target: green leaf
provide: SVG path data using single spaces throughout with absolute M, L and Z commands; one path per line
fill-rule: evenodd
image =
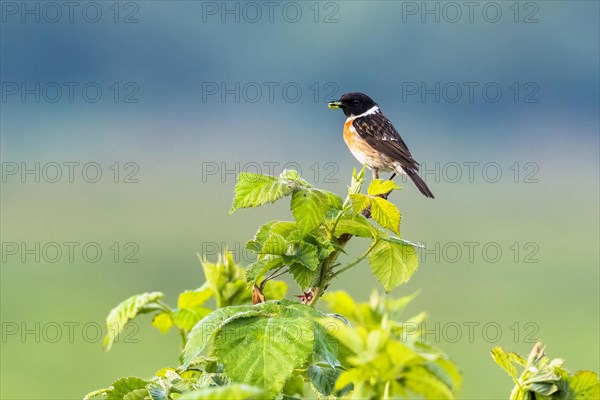
M 188 335 L 188 340 L 183 351 L 183 368 L 187 368 L 198 356 L 209 353 L 211 349 L 211 344 L 215 336 L 225 324 L 237 318 L 242 318 L 259 315 L 262 311 L 261 308 L 243 305 L 245 306 L 231 306 L 218 309 L 207 316 L 197 324 L 194 327 Z
M 421 395 L 426 399 L 454 399 L 455 397 L 451 389 L 447 386 L 434 375 L 433 375 L 423 367 L 416 366 L 411 368 L 405 375 L 404 382 L 406 387 L 416 394 Z
M 185 291 L 180 294 L 178 298 L 178 308 L 192 308 L 197 307 L 202 305 L 212 297 L 212 292 L 209 287 L 204 287 L 197 290 L 191 291 Z
M 276 233 L 271 233 L 264 243 L 262 247 L 260 255 L 262 256 L 267 255 L 285 255 L 287 251 L 287 244 L 285 239 L 280 235 Z
M 335 386 L 335 383 L 340 374 L 340 371 L 327 365 L 310 365 L 308 369 L 308 375 L 311 382 L 317 391 L 322 394 L 326 396 L 331 395 Z
M 378 233 L 378 229 L 371 224 L 363 215 L 358 214 L 350 218 L 346 218 L 344 217 L 339 220 L 336 227 L 335 236 L 339 237 L 340 235 L 345 233 L 360 237 L 371 238 L 377 237 Z
M 250 250 L 257 254 L 260 254 L 264 243 L 267 239 L 271 233 L 275 233 L 282 236 L 282 237 L 287 238 L 289 234 L 297 229 L 297 226 L 295 222 L 287 221 L 270 221 L 259 228 L 253 239 L 247 243 L 245 247 Z
M 492 357 L 497 364 L 514 380 L 516 380 L 518 376 L 518 373 L 515 366 L 511 361 L 509 355 L 500 347 L 496 347 L 491 350 Z
M 331 368 L 336 368 L 339 346 L 337 339 L 333 336 L 334 332 L 329 332 L 325 326 L 317 323 L 315 326 L 315 344 L 314 348 L 315 358 L 318 361 L 322 360 L 328 363 Z
M 368 194 L 371 196 L 383 195 L 388 193 L 396 189 L 401 189 L 396 184 L 396 183 L 390 180 L 383 181 L 380 179 L 374 179 L 370 184 L 368 188 Z
M 306 180 L 302 179 L 300 174 L 298 171 L 291 169 L 284 169 L 280 175 L 280 179 L 289 183 L 293 183 L 297 185 L 294 186 L 301 187 L 311 187 L 311 186 Z
M 109 389 L 100 389 L 89 393 L 84 396 L 83 400 L 87 400 L 92 399 L 99 396 L 102 396 L 102 399 L 105 399 L 106 394 L 111 390 Z
M 226 252 L 221 256 L 216 264 L 208 262 L 200 258 L 206 279 L 205 285 L 210 288 L 216 300 L 217 308 L 223 307 L 236 304 L 242 304 L 250 300 L 250 293 L 246 290 L 247 282 L 246 283 L 245 269 L 234 261 L 231 252 Z
M 372 198 L 371 209 L 372 217 L 379 225 L 396 233 L 399 234 L 400 217 L 400 213 L 396 206 L 392 203 L 382 198 L 378 197 Z
M 361 213 L 363 210 L 370 206 L 371 202 L 371 198 L 367 195 L 359 193 L 355 193 L 357 194 L 350 194 L 350 197 L 352 201 L 352 205 L 354 213 L 357 214 Z
M 394 288 L 402 283 L 407 282 L 418 267 L 418 258 L 413 246 L 392 242 L 385 239 L 380 239 L 369 255 L 369 260 L 372 271 L 379 281 L 383 284 L 384 288 L 388 293 Z
M 303 189 L 293 193 L 291 203 L 291 211 L 301 230 L 305 233 L 310 232 L 323 223 L 327 215 L 330 205 L 328 196 L 320 190 L 312 189 Z
M 290 244 L 290 248 L 287 254 L 284 258 L 288 263 L 298 262 L 307 268 L 312 271 L 316 270 L 319 264 L 319 259 L 317 249 L 314 245 L 304 242 L 295 242 Z
M 315 272 L 309 269 L 303 265 L 299 263 L 295 263 L 290 266 L 290 272 L 295 280 L 302 289 L 304 289 L 310 286 L 315 276 Z
M 343 202 L 342 198 L 338 195 L 329 191 L 321 190 L 321 192 L 325 194 L 327 198 L 329 206 L 329 207 L 339 211 L 343 208 Z
M 260 399 L 265 398 L 266 392 L 261 388 L 244 384 L 239 384 L 235 383 L 230 385 L 217 387 L 211 387 L 196 391 L 193 391 L 182 395 L 177 399 L 184 400 L 221 400 L 225 399 L 232 400 L 241 400 Z
M 109 351 L 115 340 L 122 331 L 127 323 L 138 315 L 138 313 L 146 311 L 145 308 L 151 305 L 156 305 L 156 302 L 163 297 L 163 294 L 159 292 L 152 292 L 132 296 L 122 302 L 112 309 L 106 319 L 106 325 L 108 329 L 108 332 L 104 339 L 103 346 L 105 351 Z
M 585 400 L 600 399 L 600 384 L 597 374 L 591 371 L 577 371 L 569 380 L 569 398 Z
M 172 326 L 173 324 L 171 317 L 169 313 L 164 312 L 159 314 L 158 314 L 154 317 L 152 321 L 152 325 L 158 329 L 161 333 L 166 334 Z
M 247 267 L 246 274 L 246 278 L 247 282 L 251 283 L 255 283 L 262 278 L 265 273 L 271 270 L 279 268 L 283 265 L 283 259 L 279 256 L 267 256 L 251 264 Z
M 123 399 L 131 400 L 144 399 L 148 394 L 146 386 L 149 382 L 137 377 L 125 377 L 127 378 L 122 378 L 114 382 L 111 389 L 107 393 L 106 400 L 125 400 Z
M 509 352 L 508 355 L 510 361 L 514 363 L 518 364 L 522 366 L 525 366 L 527 362 L 525 359 L 516 353 L 513 352 Z
M 365 176 L 366 166 L 362 165 L 364 166 L 358 174 L 356 170 L 354 167 L 353 172 L 351 184 L 349 188 L 348 193 L 351 197 L 353 194 L 357 194 L 360 193 L 365 180 Z
M 203 318 L 213 311 L 207 308 L 199 307 L 195 307 L 193 308 L 182 308 L 177 310 L 172 313 L 172 320 L 175 325 L 180 329 L 185 331 L 189 331 Z
M 225 373 L 234 381 L 262 387 L 272 396 L 278 394 L 295 369 L 304 364 L 313 350 L 314 335 L 313 330 L 313 323 L 311 319 L 289 313 L 279 307 L 274 307 L 271 313 L 245 318 L 239 318 L 224 325 L 215 341 L 216 355 L 223 364 Z
M 240 208 L 258 207 L 268 203 L 272 203 L 283 197 L 290 195 L 293 191 L 293 187 L 285 179 L 253 173 L 240 173 L 238 176 L 238 181 L 236 185 L 233 203 L 230 213 Z

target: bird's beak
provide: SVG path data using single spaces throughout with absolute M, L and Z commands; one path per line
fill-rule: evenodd
M 342 102 L 338 100 L 339 101 L 333 101 L 328 103 L 328 107 L 332 109 L 337 109 L 342 108 L 343 103 Z

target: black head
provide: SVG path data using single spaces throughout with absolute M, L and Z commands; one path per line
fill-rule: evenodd
M 377 105 L 370 97 L 365 94 L 358 92 L 351 92 L 342 95 L 339 100 L 328 103 L 328 108 L 341 108 L 347 117 L 360 115 Z

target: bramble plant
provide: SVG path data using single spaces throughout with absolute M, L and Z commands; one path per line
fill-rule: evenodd
M 293 221 L 271 221 L 261 226 L 245 247 L 257 255 L 257 260 L 244 268 L 236 263 L 227 251 L 215 264 L 200 257 L 206 281 L 199 289 L 180 293 L 175 309 L 164 303 L 160 291 L 131 296 L 112 310 L 106 320 L 109 331 L 104 342 L 105 350 L 110 349 L 125 325 L 139 314 L 154 313 L 152 324 L 164 334 L 172 328 L 180 331 L 183 349 L 177 366 L 162 368 L 150 379 L 128 377 L 117 380 L 110 387 L 90 393 L 85 398 L 102 396 L 108 399 L 236 399 L 317 397 L 375 399 L 400 398 L 451 399 L 456 397 L 461 387 L 461 376 L 457 368 L 444 353 L 424 341 L 415 326 L 421 326 L 426 314 L 421 313 L 403 322 L 397 318 L 415 295 L 394 299 L 374 293 L 368 303 L 356 303 L 349 294 L 341 291 L 327 292 L 332 280 L 365 260 L 387 293 L 410 278 L 419 265 L 414 243 L 400 238 L 400 211 L 387 198 L 390 192 L 400 188 L 390 181 L 372 180 L 366 194 L 360 193 L 364 183 L 364 168 L 359 172 L 354 171 L 345 201 L 334 193 L 314 188 L 295 171 L 287 170 L 277 177 L 246 173 L 239 174 L 231 212 L 244 208 L 258 207 L 290 196 Z M 354 236 L 371 241 L 367 250 L 355 260 L 345 263 L 338 261 L 346 245 Z M 285 300 L 287 284 L 274 279 L 289 273 L 302 290 L 301 303 Z M 332 313 L 321 312 L 313 306 L 321 298 Z M 209 299 L 215 303 L 214 310 L 206 305 Z
M 491 353 L 493 358 L 498 365 L 505 370 L 516 384 L 510 395 L 510 400 L 585 399 L 600 399 L 600 385 L 597 374 L 591 371 L 578 371 L 572 374 L 563 367 L 564 360 L 560 359 L 550 360 L 545 354 L 545 350 L 541 343 L 537 342 L 526 360 L 514 352 L 507 353 L 500 347 L 492 348 Z M 522 374 L 518 373 L 515 364 L 523 367 Z

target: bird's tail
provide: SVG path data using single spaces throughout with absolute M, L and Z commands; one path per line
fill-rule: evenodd
M 407 171 L 407 174 L 414 183 L 421 193 L 427 197 L 433 199 L 434 197 L 433 193 L 430 190 L 427 185 L 415 171 Z

